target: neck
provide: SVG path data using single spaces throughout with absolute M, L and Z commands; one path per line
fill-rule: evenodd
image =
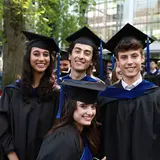
M 86 71 L 80 72 L 75 71 L 72 67 L 71 69 L 71 71 L 70 75 L 73 80 L 80 80 L 86 76 Z
M 84 127 L 84 126 L 76 122 L 74 123 L 78 131 L 81 133 Z
M 123 81 L 129 85 L 133 84 L 135 82 L 140 78 L 141 74 L 139 73 L 137 76 L 133 77 L 123 77 Z
M 34 88 L 38 87 L 40 83 L 40 81 L 42 77 L 44 74 L 42 73 L 43 74 L 38 73 L 34 73 L 33 81 L 32 86 Z

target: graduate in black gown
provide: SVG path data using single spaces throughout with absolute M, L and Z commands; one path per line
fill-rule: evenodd
M 102 142 L 102 147 L 101 151 L 103 156 L 107 156 L 107 160 L 160 160 L 160 151 L 159 153 L 160 145 L 160 89 L 153 84 L 143 79 L 140 73 L 141 69 L 141 65 L 144 61 L 143 48 L 146 48 L 146 43 L 147 35 L 146 35 L 129 24 L 126 24 L 119 32 L 106 43 L 106 48 L 115 53 L 117 64 L 120 68 L 122 75 L 122 80 L 118 83 L 114 85 L 107 88 L 104 92 L 100 93 L 100 95 L 102 98 L 100 102 L 102 123 L 102 130 L 101 134 Z M 150 37 L 151 43 L 153 41 Z
M 101 83 L 88 82 L 84 81 L 70 80 L 65 80 L 60 84 L 69 86 L 71 89 L 67 90 L 68 99 L 63 108 L 62 115 L 60 119 L 58 119 L 56 123 L 45 138 L 42 144 L 37 160 L 91 160 L 94 155 L 95 157 L 98 153 L 99 142 L 99 132 L 97 128 L 96 115 L 98 111 L 97 108 L 96 101 L 99 91 L 105 89 L 105 85 Z M 105 156 L 102 160 L 106 160 Z
M 52 75 L 53 71 L 53 65 L 54 63 L 51 57 L 53 55 L 53 51 L 58 52 L 58 47 L 55 42 L 54 39 L 40 35 L 29 32 L 24 31 L 23 33 L 29 41 L 27 45 L 27 49 L 23 62 L 23 67 L 21 79 L 12 84 L 5 87 L 0 101 L 0 152 L 1 159 L 18 160 L 35 160 L 39 151 L 44 135 L 46 135 L 50 128 L 51 128 L 57 112 L 59 97 L 59 92 L 56 88 Z

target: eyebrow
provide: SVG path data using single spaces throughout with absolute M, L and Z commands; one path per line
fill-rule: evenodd
M 32 52 L 41 52 L 38 50 L 32 50 Z M 43 52 L 48 53 L 50 52 L 46 50 L 46 51 Z

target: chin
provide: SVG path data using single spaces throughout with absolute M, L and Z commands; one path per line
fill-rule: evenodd
M 90 126 L 91 124 L 91 122 L 86 122 L 82 125 L 86 126 Z

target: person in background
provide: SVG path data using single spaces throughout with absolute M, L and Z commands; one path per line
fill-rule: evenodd
M 122 78 L 120 82 L 114 85 L 109 87 L 104 91 L 100 93 L 100 116 L 102 125 L 101 132 L 102 143 L 101 146 L 102 155 L 106 155 L 108 160 L 159 160 L 160 158 L 159 150 L 160 146 L 160 88 L 152 83 L 148 81 L 142 79 L 141 72 L 141 65 L 145 59 L 143 51 L 147 44 L 146 42 L 147 36 L 152 43 L 154 41 L 145 34 L 129 24 L 126 24 L 123 28 L 106 43 L 106 48 L 110 51 L 115 54 L 117 64 L 120 68 L 122 74 Z
M 117 64 L 115 63 L 114 69 L 112 73 L 112 84 L 118 83 L 122 78 L 122 74 L 120 69 L 118 65 L 117 67 Z
M 68 52 L 64 51 L 61 51 L 61 54 L 60 57 L 61 55 L 60 60 L 60 74 L 61 72 L 60 76 L 62 77 L 67 75 L 70 74 L 70 69 L 71 71 L 70 65 L 69 58 L 68 60 L 69 56 Z
M 63 109 L 61 118 L 57 120 L 48 134 L 43 141 L 37 160 L 72 160 L 70 159 L 77 160 L 91 160 L 93 157 L 98 155 L 99 147 L 100 142 L 99 137 L 98 125 L 96 120 L 96 116 L 98 113 L 98 107 L 96 101 L 99 91 L 105 90 L 105 85 L 101 83 L 71 80 L 64 80 L 61 84 L 69 87 L 71 89 L 67 90 L 68 98 Z M 106 160 L 105 156 L 102 160 Z
M 154 59 L 150 59 L 150 71 L 149 75 L 154 75 L 155 76 L 160 74 L 160 71 L 159 73 L 158 67 L 156 62 L 158 61 Z
M 24 55 L 22 73 L 21 78 L 14 83 L 9 85 L 5 87 L 0 101 L 0 120 L 4 122 L 2 125 L 0 122 L 0 147 L 1 155 L 4 159 L 15 160 L 35 160 L 38 154 L 43 138 L 47 133 L 52 126 L 53 122 L 56 117 L 57 110 L 58 108 L 59 92 L 56 87 L 55 82 L 52 75 L 54 62 L 51 56 L 54 54 L 53 51 L 58 52 L 59 48 L 55 42 L 54 39 L 40 35 L 25 31 L 23 33 L 29 41 L 27 45 L 26 54 Z
M 145 79 L 157 85 L 158 86 L 160 86 L 160 70 L 159 70 L 156 62 L 159 60 L 155 59 L 150 59 L 150 73 L 146 73 L 144 77 L 144 79 Z

